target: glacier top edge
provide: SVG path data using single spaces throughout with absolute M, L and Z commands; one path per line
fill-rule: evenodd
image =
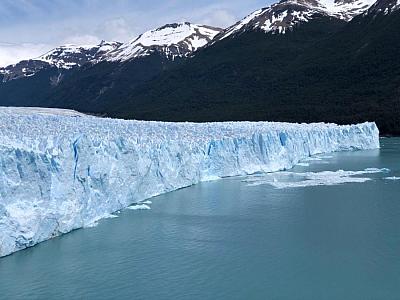
M 238 138 L 247 137 L 252 134 L 260 134 L 274 132 L 288 132 L 305 131 L 315 134 L 322 130 L 339 129 L 344 133 L 364 131 L 379 136 L 379 130 L 375 122 L 366 122 L 361 124 L 347 125 L 337 125 L 333 123 L 311 123 L 257 122 L 244 121 L 240 122 L 210 122 L 204 123 L 182 122 L 177 123 L 171 122 L 127 120 L 95 117 L 87 115 L 71 110 L 43 108 L 0 107 L 0 133 L 2 137 L 0 145 L 9 145 L 36 148 L 33 146 L 44 142 L 48 144 L 50 140 L 74 140 L 82 136 L 90 136 L 91 140 L 108 141 L 117 137 L 138 143 L 153 145 L 168 142 L 189 143 L 193 141 L 222 139 L 227 138 Z

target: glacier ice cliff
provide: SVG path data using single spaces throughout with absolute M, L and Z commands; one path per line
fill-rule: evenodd
M 379 148 L 379 132 L 374 122 L 348 126 L 338 126 L 334 124 L 297 124 L 262 122 L 192 123 L 174 123 L 131 121 L 99 118 L 61 110 L 0 108 L 0 256 L 4 256 L 67 232 L 86 226 L 117 211 L 154 196 L 215 178 L 264 172 L 271 172 L 291 168 L 301 160 L 314 154 L 348 150 L 358 150 Z

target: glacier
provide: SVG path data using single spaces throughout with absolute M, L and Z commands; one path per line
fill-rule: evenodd
M 1 161 L 0 176 L 0 256 L 4 256 L 73 230 L 87 226 L 135 203 L 140 203 L 154 196 L 205 181 L 225 177 L 278 171 L 291 168 L 302 160 L 316 154 L 350 150 L 379 149 L 379 131 L 375 123 L 340 126 L 333 124 L 298 124 L 267 122 L 181 123 L 134 121 L 100 118 L 65 110 L 24 108 L 0 108 L 0 157 Z

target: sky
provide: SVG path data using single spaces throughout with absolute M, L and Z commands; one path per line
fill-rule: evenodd
M 198 24 L 205 24 L 224 28 L 234 23 L 255 10 L 269 5 L 272 0 L 199 0 L 195 1 L 187 0 L 0 0 L 0 66 L 5 66 L 26 59 L 36 57 L 59 45 L 70 44 L 84 45 L 97 43 L 102 40 L 126 42 L 146 31 L 169 23 L 186 21 Z

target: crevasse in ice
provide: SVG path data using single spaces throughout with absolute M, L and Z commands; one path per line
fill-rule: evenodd
M 126 207 L 157 195 L 195 184 L 202 181 L 223 177 L 262 172 L 271 172 L 291 168 L 301 160 L 314 154 L 337 151 L 379 148 L 379 132 L 374 122 L 350 126 L 339 126 L 332 124 L 298 124 L 263 122 L 191 123 L 174 123 L 130 121 L 92 117 L 68 111 L 35 109 L 0 108 L 0 256 L 6 255 L 75 229 L 87 226 L 98 220 Z

